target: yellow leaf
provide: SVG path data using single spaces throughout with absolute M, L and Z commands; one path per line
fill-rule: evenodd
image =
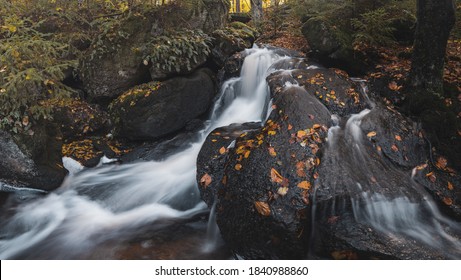
M 276 133 L 277 132 L 273 130 L 269 130 L 268 133 L 268 135 L 275 135 Z
M 269 204 L 265 202 L 260 201 L 256 201 L 254 204 L 257 211 L 257 212 L 263 216 L 269 216 L 270 214 L 271 213 Z
M 6 27 L 11 33 L 15 33 L 17 31 L 17 27 L 12 25 L 6 25 L 8 26 L 4 26 L 4 28 Z
M 374 131 L 372 131 L 368 133 L 367 136 L 367 137 L 371 138 L 377 135 L 378 134 Z
M 252 151 L 248 150 L 244 153 L 244 158 L 248 158 L 251 152 Z
M 285 196 L 287 193 L 289 189 L 286 187 L 280 187 L 277 191 L 278 194 L 282 196 Z
M 311 183 L 307 181 L 303 181 L 301 182 L 296 186 L 302 189 L 308 190 L 309 188 L 310 190 L 311 184 Z
M 240 170 L 242 169 L 242 165 L 240 164 L 236 164 L 235 166 L 235 170 L 239 171 Z
M 225 153 L 226 153 L 226 148 L 225 147 L 221 147 L 219 151 L 219 152 L 221 155 Z
M 319 124 L 314 124 L 313 127 L 313 129 L 317 129 L 321 128 L 321 125 Z
M 200 180 L 200 185 L 205 188 L 209 186 L 211 184 L 212 180 L 211 176 L 209 174 L 205 173 Z

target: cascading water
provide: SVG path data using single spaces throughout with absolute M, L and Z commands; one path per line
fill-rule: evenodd
M 372 156 L 364 142 L 366 138 L 361 127 L 362 120 L 372 111 L 366 109 L 360 113 L 352 116 L 341 127 L 339 119 L 334 115 L 333 125 L 328 131 L 328 144 L 322 159 L 330 169 L 329 176 L 323 180 L 322 187 L 336 188 L 331 193 L 347 193 L 342 197 L 349 197 L 344 201 L 335 201 L 322 215 L 329 217 L 348 212 L 347 208 L 349 204 L 356 222 L 368 225 L 377 230 L 386 236 L 391 236 L 397 243 L 399 239 L 409 239 L 441 252 L 447 258 L 461 258 L 461 243 L 460 239 L 461 225 L 443 216 L 430 196 L 414 179 L 411 171 L 405 171 L 398 169 L 387 160 L 380 151 L 377 156 Z M 379 110 L 378 107 L 371 110 Z
M 17 258 L 54 258 L 59 259 L 96 257 L 101 258 L 113 258 L 113 254 L 102 256 L 97 253 L 102 244 L 124 240 L 129 241 L 149 232 L 151 236 L 176 223 L 186 223 L 208 212 L 205 204 L 200 199 L 195 180 L 197 156 L 206 137 L 213 129 L 231 124 L 263 120 L 267 113 L 268 101 L 268 87 L 265 79 L 269 68 L 279 57 L 270 50 L 254 48 L 247 51 L 240 78 L 234 78 L 225 82 L 205 129 L 197 133 L 198 140 L 189 144 L 186 148 L 161 161 L 145 162 L 126 165 L 114 165 L 85 170 L 69 175 L 61 187 L 53 193 L 18 205 L 12 214 L 3 222 L 0 232 L 0 259 Z M 205 251 L 211 251 L 210 242 L 200 240 L 206 246 Z

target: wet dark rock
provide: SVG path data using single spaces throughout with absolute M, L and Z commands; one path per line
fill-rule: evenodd
M 311 199 L 311 184 L 317 176 L 316 169 L 320 161 L 320 150 L 326 138 L 327 127 L 331 121 L 331 115 L 327 108 L 310 88 L 310 83 L 306 83 L 305 87 L 287 85 L 288 80 L 296 84 L 296 75 L 291 76 L 289 71 L 274 72 L 268 79 L 273 103 L 273 110 L 268 120 L 262 128 L 250 130 L 237 137 L 233 146 L 228 147 L 236 135 L 223 141 L 220 129 L 208 137 L 199 156 L 197 179 L 199 183 L 202 196 L 208 205 L 212 204 L 214 196 L 217 196 L 217 222 L 225 240 L 235 252 L 244 258 L 303 258 L 307 256 Z M 296 74 L 314 76 L 318 72 L 334 80 L 329 88 L 339 92 L 354 85 L 352 82 L 338 76 L 332 70 L 318 69 L 308 69 L 308 63 L 294 59 L 292 63 L 284 62 L 292 68 L 298 68 Z M 354 104 L 354 97 L 345 93 L 341 96 L 347 105 Z M 364 99 L 358 91 L 359 102 Z M 304 81 L 302 76 L 297 79 Z M 230 127 L 224 129 L 233 131 Z M 243 132 L 237 128 L 238 133 Z
M 63 135 L 64 139 L 74 139 L 79 137 L 83 137 L 91 135 L 95 133 L 101 133 L 108 132 L 110 125 L 110 121 L 108 113 L 100 109 L 99 105 L 91 104 L 81 100 L 63 100 L 65 101 L 54 104 L 53 119 L 55 123 L 59 126 Z
M 59 187 L 65 176 L 66 172 L 62 165 L 61 152 L 62 138 L 57 127 L 52 124 L 47 124 L 43 125 L 37 125 L 32 127 L 33 135 L 18 134 L 12 135 L 4 131 L 0 131 L 0 153 L 2 156 L 0 159 L 0 178 L 17 181 L 21 184 L 44 190 L 51 190 Z
M 374 109 L 363 118 L 361 127 L 365 134 L 376 132 L 376 136 L 369 137 L 371 141 L 375 143 L 376 147 L 382 150 L 383 154 L 396 165 L 404 167 L 411 168 L 423 163 L 428 159 L 428 145 L 423 137 L 421 127 L 417 124 L 405 117 L 394 109 L 387 107 L 380 107 Z
M 321 17 L 314 17 L 309 19 L 303 24 L 302 29 L 303 36 L 306 38 L 312 51 L 311 56 L 319 61 L 323 65 L 330 67 L 335 67 L 346 70 L 354 74 L 364 72 L 367 66 L 364 57 L 360 57 L 358 53 L 353 51 L 352 44 L 353 39 L 350 32 L 342 30 L 327 20 Z
M 197 180 L 199 183 L 198 187 L 199 187 L 202 200 L 206 202 L 209 208 L 211 208 L 216 200 L 218 193 L 218 191 L 224 187 L 223 181 L 224 173 L 223 167 L 226 163 L 229 155 L 227 151 L 232 148 L 231 143 L 235 141 L 241 134 L 256 131 L 261 128 L 261 123 L 246 123 L 244 124 L 236 124 L 225 127 L 214 129 L 208 136 L 197 158 Z
M 185 126 L 189 121 L 207 112 L 210 106 L 216 90 L 213 75 L 208 69 L 200 69 L 189 76 L 173 78 L 163 82 L 153 82 L 136 87 L 126 92 L 117 99 L 111 105 L 111 112 L 113 119 L 118 131 L 118 136 L 132 140 L 150 140 L 157 139 L 179 130 Z
M 459 179 L 446 168 L 443 173 L 435 172 L 436 180 L 431 176 L 429 148 L 420 126 L 391 108 L 379 104 L 374 106 L 363 93 L 359 84 L 340 71 L 316 67 L 301 59 L 285 59 L 272 66 L 276 70 L 267 78 L 273 103 L 270 117 L 261 127 L 244 131 L 238 126 L 217 129 L 209 135 L 200 153 L 197 165 L 197 179 L 202 198 L 210 206 L 216 203 L 216 219 L 224 239 L 234 253 L 245 259 L 331 258 L 336 259 L 447 259 L 459 257 L 458 247 L 449 245 L 449 239 L 435 237 L 443 234 L 438 231 L 439 226 L 456 239 L 461 235 L 461 226 L 443 216 L 447 215 L 459 219 Z M 225 131 L 235 132 L 230 137 Z M 444 214 L 438 213 L 437 206 Z
M 240 52 L 248 48 L 251 48 L 257 36 L 257 31 L 246 25 L 242 23 L 238 22 L 234 22 L 230 24 L 226 28 L 217 30 L 212 33 L 213 40 L 212 57 L 214 61 L 219 67 L 223 67 L 227 59 L 232 55 L 238 52 Z

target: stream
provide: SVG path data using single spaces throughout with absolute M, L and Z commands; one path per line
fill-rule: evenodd
M 248 49 L 240 77 L 225 81 L 202 131 L 200 131 L 179 150 L 173 152 L 164 160 L 119 165 L 115 164 L 104 164 L 96 168 L 79 170 L 78 164 L 58 189 L 48 194 L 32 189 L 22 189 L 0 184 L 0 190 L 13 190 L 15 199 L 8 201 L 1 210 L 0 235 L 0 259 L 229 259 L 233 257 L 222 238 L 216 225 L 213 206 L 211 212 L 200 198 L 196 180 L 196 162 L 198 154 L 208 134 L 216 128 L 234 123 L 263 122 L 269 116 L 271 105 L 266 78 L 271 65 L 283 58 L 269 50 L 256 48 Z M 322 161 L 326 162 L 330 175 L 320 185 L 345 187 L 347 192 L 354 193 L 349 201 L 340 201 L 314 215 L 333 216 L 343 211 L 344 205 L 350 205 L 355 221 L 364 223 L 385 234 L 392 234 L 394 239 L 411 238 L 437 249 L 447 251 L 447 258 L 461 258 L 460 225 L 443 216 L 429 196 L 413 179 L 411 174 L 402 172 L 383 161 L 372 158 L 365 153 L 364 136 L 360 126 L 361 121 L 371 111 L 367 109 L 345 120 L 334 119 L 328 133 L 328 140 Z M 406 191 L 391 194 L 377 192 L 370 185 L 380 184 L 379 189 L 387 190 L 387 184 L 401 184 L 402 188 L 422 199 L 424 203 L 414 203 L 407 195 Z M 66 160 L 66 166 L 75 164 Z

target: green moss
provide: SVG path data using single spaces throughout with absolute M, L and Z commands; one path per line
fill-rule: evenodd
M 109 109 L 113 111 L 114 109 L 132 106 L 136 105 L 138 101 L 151 95 L 161 87 L 162 83 L 157 81 L 153 81 L 153 82 L 142 84 L 135 87 L 122 94 L 109 105 Z

